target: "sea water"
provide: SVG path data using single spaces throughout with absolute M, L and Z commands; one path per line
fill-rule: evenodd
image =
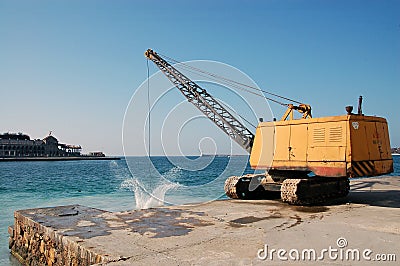
M 13 214 L 14 210 L 74 204 L 78 204 L 110 211 L 121 211 L 165 205 L 172 205 L 190 203 L 199 203 L 217 199 L 225 198 L 223 188 L 225 179 L 230 176 L 253 173 L 248 164 L 248 156 L 202 156 L 200 157 L 139 157 L 129 157 L 114 161 L 42 161 L 20 162 L 0 162 L 0 265 L 19 265 L 17 261 L 10 256 L 8 245 L 8 235 L 7 228 L 14 223 Z M 395 172 L 391 175 L 400 175 L 400 156 L 394 156 L 394 162 Z
M 248 156 L 203 156 L 201 157 L 150 157 L 129 157 L 114 161 L 100 160 L 64 161 L 0 162 L 0 265 L 18 265 L 14 258 L 9 255 L 7 227 L 14 223 L 13 214 L 14 210 L 74 204 L 78 204 L 110 211 L 120 211 L 166 205 L 203 202 L 225 197 L 223 190 L 224 180 L 231 175 L 239 175 L 252 172 L 248 165 Z

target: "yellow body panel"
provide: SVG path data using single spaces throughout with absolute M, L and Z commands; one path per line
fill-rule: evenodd
M 297 161 L 302 162 L 306 161 L 307 155 L 308 138 L 307 131 L 307 124 L 300 124 L 296 125 L 290 125 L 290 136 L 296 136 L 296 138 L 290 137 L 290 141 L 288 151 L 289 149 L 289 160 L 292 161 Z M 296 139 L 300 140 L 302 141 L 296 141 L 298 140 Z
M 281 160 L 288 161 L 289 159 L 289 150 L 288 148 L 290 144 L 290 127 L 275 127 L 275 137 L 276 142 L 275 147 L 280 147 L 279 149 L 275 149 L 274 156 L 274 160 Z M 264 136 L 268 138 L 270 137 L 268 136 Z M 254 148 L 254 143 L 253 146 Z
M 250 158 L 250 163 L 253 169 L 311 171 L 320 176 L 345 176 L 350 177 L 380 175 L 389 173 L 393 171 L 393 167 L 387 123 L 384 118 L 359 115 L 345 115 L 340 116 L 269 122 L 262 122 L 258 125 Z

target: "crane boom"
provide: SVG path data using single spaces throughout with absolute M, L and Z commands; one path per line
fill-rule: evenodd
M 254 135 L 239 121 L 229 112 L 215 99 L 210 94 L 171 65 L 155 52 L 149 48 L 145 53 L 145 55 L 149 60 L 153 61 L 156 65 L 166 76 L 180 91 L 183 95 L 205 115 L 245 150 L 250 154 L 253 145 Z

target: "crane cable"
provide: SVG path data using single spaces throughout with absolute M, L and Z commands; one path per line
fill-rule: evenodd
M 237 115 L 249 124 L 254 128 L 257 128 L 257 126 L 256 126 L 247 119 L 235 111 L 230 107 L 222 102 L 220 102 L 221 104 L 231 111 Z
M 149 59 L 147 59 L 147 95 L 148 113 L 148 153 L 150 161 L 151 159 L 151 114 L 150 97 L 150 82 L 149 75 L 150 77 L 149 63 Z
M 228 83 L 232 83 L 249 88 L 250 89 L 260 91 L 269 95 L 289 101 L 294 103 L 301 104 L 303 104 L 300 102 L 292 99 L 273 93 L 263 90 L 260 89 L 253 86 L 235 81 L 213 73 L 209 72 L 203 70 L 186 64 L 178 61 L 165 55 L 161 54 L 160 55 L 176 64 L 179 64 L 185 67 L 216 78 L 219 79 L 223 80 Z M 259 95 L 269 100 L 271 100 L 277 103 L 287 106 L 287 105 L 272 99 L 263 95 Z
M 241 84 L 241 83 L 230 80 L 221 76 L 220 79 L 226 80 L 225 83 L 231 83 L 230 85 L 239 89 L 243 90 L 247 92 L 263 98 L 267 98 L 267 99 L 282 105 L 287 106 L 287 104 L 282 103 L 273 99 L 271 99 L 262 95 L 241 87 L 236 84 Z M 199 72 L 203 73 L 216 78 L 211 78 L 212 80 L 217 81 L 218 81 L 217 77 L 219 77 L 219 76 L 209 72 L 205 71 L 202 70 L 179 62 L 167 56 L 160 54 L 162 56 L 169 59 L 170 60 L 165 60 L 171 63 L 172 60 L 172 63 L 180 64 L 190 69 L 196 70 Z M 221 104 L 244 120 L 245 121 L 254 128 L 258 128 L 257 127 L 247 119 L 238 113 L 230 107 L 222 102 L 221 103 Z M 204 77 L 208 77 L 205 75 L 203 75 L 187 69 L 185 69 L 189 72 L 194 73 L 198 75 Z M 257 91 L 261 91 L 259 89 L 255 88 Z M 252 87 L 247 85 L 246 85 L 248 87 Z
M 283 106 L 287 106 L 289 105 L 284 103 L 271 98 L 267 97 L 266 96 L 244 88 L 234 83 L 226 81 L 222 81 L 222 82 L 220 80 L 216 78 L 210 77 L 206 75 L 198 73 L 192 70 L 186 69 L 187 72 L 190 72 L 200 76 L 203 77 L 219 82 L 227 84 L 228 86 L 233 87 L 238 89 L 260 97 L 271 101 L 281 105 Z M 172 62 L 167 61 L 170 63 Z M 182 66 L 184 66 L 183 64 Z M 186 67 L 188 67 L 187 65 Z
M 166 60 L 169 63 L 175 64 L 179 64 L 181 67 L 186 68 L 185 71 L 193 73 L 202 77 L 205 77 L 212 80 L 219 82 L 224 83 L 231 87 L 237 88 L 238 89 L 260 97 L 284 106 L 288 106 L 288 104 L 279 101 L 266 96 L 244 88 L 236 84 L 239 83 L 234 81 L 229 81 L 229 79 L 224 78 L 220 78 L 220 79 L 212 77 L 216 75 L 212 74 L 213 75 L 205 74 L 201 74 L 197 72 L 203 72 L 205 71 L 197 70 L 189 70 L 194 67 L 186 65 L 183 63 L 176 63 L 172 61 Z M 261 91 L 261 90 L 254 88 L 252 89 L 254 90 Z M 251 86 L 245 85 L 249 88 Z M 225 79 L 225 81 L 222 80 Z

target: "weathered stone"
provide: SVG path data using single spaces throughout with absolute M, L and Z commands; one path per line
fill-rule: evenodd
M 14 230 L 13 226 L 9 226 L 8 229 L 8 233 L 10 237 L 13 237 L 14 235 Z
M 79 213 L 93 217 L 93 213 L 98 214 L 102 214 L 105 212 L 77 205 L 75 206 L 66 206 L 53 208 L 37 209 L 43 212 L 38 212 L 32 210 L 20 211 L 15 211 L 15 222 L 13 231 L 9 230 L 10 235 L 9 246 L 12 252 L 23 264 L 30 265 L 88 265 L 106 261 L 104 257 L 91 251 L 75 242 L 74 236 L 68 237 L 68 231 L 64 236 L 63 230 L 57 231 L 58 227 L 44 226 L 36 220 L 47 218 L 52 219 L 56 222 L 70 221 L 69 213 L 73 213 L 74 220 L 79 220 Z M 81 232 L 73 232 L 74 235 L 88 232 L 86 225 L 91 226 L 96 225 L 93 221 L 88 224 L 83 223 Z
M 50 261 L 54 262 L 55 260 L 55 249 L 54 248 L 50 248 L 49 253 L 49 257 Z
M 14 245 L 15 242 L 13 238 L 11 237 L 9 237 L 9 249 L 11 249 Z
M 42 255 L 45 251 L 45 245 L 43 240 L 40 241 L 40 245 L 39 250 L 41 254 L 42 252 Z

